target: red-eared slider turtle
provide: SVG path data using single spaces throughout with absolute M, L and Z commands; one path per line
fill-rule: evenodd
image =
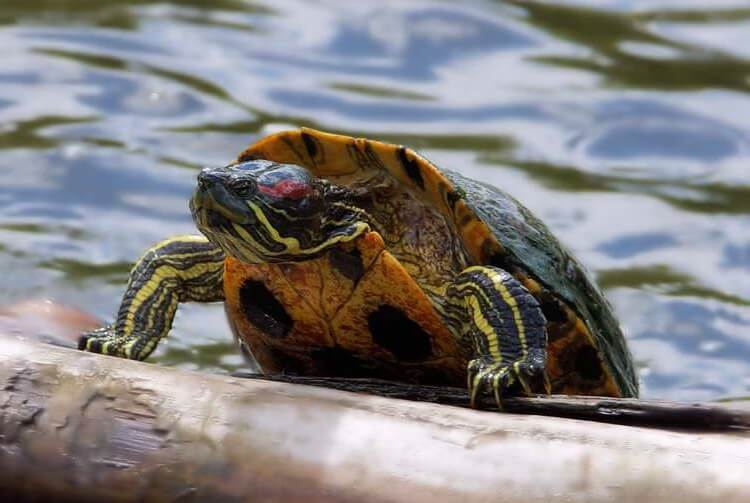
M 179 303 L 225 301 L 228 316 L 241 345 L 252 354 L 265 372 L 285 372 L 305 375 L 375 377 L 426 384 L 461 385 L 467 381 L 473 400 L 478 392 L 493 392 L 498 402 L 505 391 L 531 393 L 546 389 L 556 393 L 635 397 L 639 389 L 628 349 L 612 310 L 580 266 L 536 217 L 504 191 L 437 167 L 406 147 L 305 129 L 274 134 L 252 145 L 230 166 L 202 170 L 190 206 L 195 223 L 204 236 L 180 236 L 162 242 L 146 252 L 134 268 L 115 323 L 81 337 L 81 349 L 144 360 L 168 332 Z

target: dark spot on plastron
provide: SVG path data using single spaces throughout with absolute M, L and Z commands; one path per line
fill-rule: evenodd
M 540 306 L 544 315 L 548 322 L 559 323 L 563 323 L 568 321 L 568 316 L 566 310 L 559 300 L 549 294 L 543 294 L 540 300 Z
M 354 282 L 358 282 L 364 273 L 364 266 L 360 250 L 354 249 L 348 252 L 340 248 L 334 248 L 330 250 L 328 257 L 330 265 L 343 275 Z
M 595 348 L 588 346 L 581 346 L 576 353 L 572 353 L 570 356 L 574 358 L 575 372 L 585 379 L 591 381 L 597 381 L 601 379 L 603 371 L 599 357 Z
M 243 312 L 249 321 L 258 328 L 270 336 L 277 338 L 282 338 L 288 335 L 294 322 L 281 304 L 261 281 L 249 280 L 242 285 L 240 292 L 240 301 Z
M 308 133 L 302 132 L 301 135 L 303 141 L 308 154 L 311 159 L 315 160 L 318 154 L 319 150 L 315 139 Z
M 421 361 L 429 357 L 432 352 L 430 336 L 415 322 L 409 318 L 402 310 L 390 305 L 383 305 L 368 316 L 368 326 L 374 343 L 392 352 L 397 359 L 405 361 Z
M 562 323 L 558 322 L 548 321 L 546 325 L 548 343 L 552 343 L 568 335 L 570 328 L 568 323 Z
M 424 190 L 424 179 L 423 181 L 421 170 L 418 163 L 415 159 L 409 159 L 409 158 L 404 147 L 400 147 L 398 150 L 398 157 L 407 175 L 420 189 Z

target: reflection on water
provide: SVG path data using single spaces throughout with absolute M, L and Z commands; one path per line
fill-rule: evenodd
M 130 266 L 144 248 L 167 235 L 193 231 L 186 203 L 198 167 L 225 163 L 256 137 L 289 126 L 303 125 L 413 145 L 439 164 L 491 182 L 513 193 L 542 217 L 597 275 L 621 317 L 642 372 L 644 396 L 701 399 L 750 393 L 750 37 L 750 10 L 740 1 L 533 1 L 417 2 L 192 1 L 182 2 L 73 0 L 58 2 L 35 1 L 0 3 L 0 184 L 0 301 L 43 295 L 83 306 L 105 318 L 114 314 Z M 179 316 L 175 335 L 159 354 L 159 361 L 188 368 L 229 369 L 242 365 L 229 337 L 221 306 L 192 306 Z

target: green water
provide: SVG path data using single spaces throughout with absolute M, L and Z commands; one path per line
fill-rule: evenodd
M 507 189 L 539 215 L 597 276 L 621 319 L 641 371 L 644 396 L 706 400 L 750 393 L 750 8 L 741 0 L 625 0 L 565 2 L 437 2 L 186 1 L 4 0 L 0 10 L 0 302 L 43 296 L 82 307 L 106 319 L 114 314 L 131 264 L 146 247 L 167 235 L 194 231 L 186 203 L 199 167 L 225 164 L 255 138 L 283 128 L 302 125 L 409 144 L 440 164 Z M 190 306 L 179 314 L 174 335 L 157 353 L 160 362 L 221 372 L 243 365 L 232 344 L 221 306 Z

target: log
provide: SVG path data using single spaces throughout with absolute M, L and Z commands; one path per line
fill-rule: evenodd
M 689 430 L 725 430 L 750 428 L 750 401 L 735 401 L 730 408 L 712 404 L 667 402 L 663 401 L 611 399 L 591 397 L 545 396 L 540 398 L 511 397 L 504 399 L 504 411 L 573 418 L 612 423 Z M 64 347 L 75 348 L 80 333 L 102 325 L 101 321 L 80 310 L 45 299 L 32 299 L 0 307 L 0 332 L 12 333 L 35 340 Z M 325 387 L 389 397 L 468 407 L 469 397 L 464 389 L 396 383 L 375 379 L 363 379 L 252 374 L 239 372 L 234 376 Z M 479 398 L 483 409 L 496 409 L 493 397 Z
M 14 500 L 137 501 L 324 501 L 328 502 L 515 501 L 613 501 L 744 502 L 750 500 L 750 433 L 741 429 L 698 433 L 598 423 L 573 419 L 481 411 L 430 403 L 421 403 L 296 384 L 195 373 L 75 351 L 0 334 L 0 491 Z

